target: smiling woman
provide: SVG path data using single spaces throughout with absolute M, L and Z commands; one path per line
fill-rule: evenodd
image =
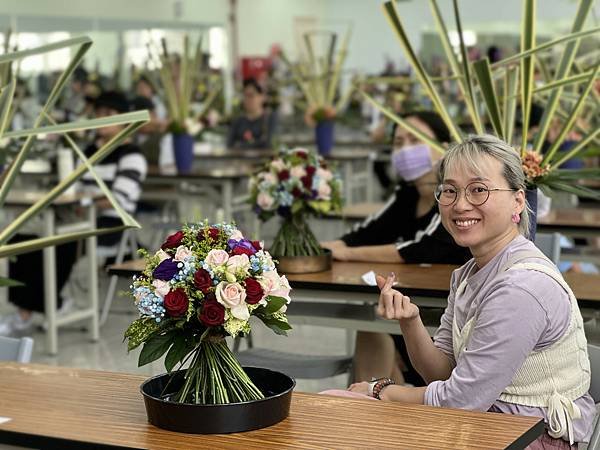
M 393 289 L 394 276 L 377 279 L 381 292 L 377 313 L 388 319 L 398 320 L 414 367 L 429 384 L 425 387 L 396 386 L 389 380 L 357 383 L 350 386 L 351 395 L 361 394 L 387 401 L 422 403 L 427 405 L 543 417 L 548 431 L 530 448 L 574 448 L 573 443 L 588 442 L 595 413 L 595 405 L 588 392 L 590 384 L 590 367 L 582 318 L 575 297 L 555 266 L 526 238 L 528 214 L 523 190 L 525 181 L 518 152 L 496 137 L 484 135 L 470 137 L 450 148 L 442 160 L 440 168 L 441 186 L 435 191 L 443 224 L 458 244 L 468 247 L 475 257 L 453 273 L 447 307 L 432 342 L 415 306 L 408 297 Z

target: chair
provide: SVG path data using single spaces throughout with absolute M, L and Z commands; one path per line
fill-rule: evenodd
M 536 233 L 535 244 L 554 264 L 558 265 L 560 258 L 561 249 L 560 246 L 560 234 L 555 232 L 556 233 Z
M 331 377 L 348 372 L 352 365 L 353 357 L 344 355 L 338 356 L 306 355 L 307 354 L 291 353 L 253 347 L 251 336 L 248 336 L 247 341 L 248 349 L 238 352 L 241 338 L 236 338 L 234 345 L 234 351 L 238 360 L 241 365 L 262 367 L 278 371 L 294 378 L 307 379 L 315 379 Z
M 591 383 L 589 392 L 597 406 L 600 401 L 600 346 L 588 344 L 588 350 L 591 366 Z M 600 449 L 600 431 L 599 414 L 597 413 L 594 421 L 593 430 L 588 446 L 588 450 L 595 450 Z
M 15 361 L 23 363 L 28 363 L 31 359 L 34 340 L 29 337 L 16 338 L 0 336 L 0 360 L 9 361 Z
M 122 263 L 127 252 L 134 256 L 138 248 L 138 246 L 133 229 L 124 230 L 120 241 L 116 249 L 115 264 L 119 264 Z M 119 276 L 113 274 L 110 278 L 108 287 L 101 313 L 99 321 L 100 327 L 106 322 L 114 296 Z M 114 255 L 108 253 L 108 251 L 104 251 L 100 256 L 107 257 Z

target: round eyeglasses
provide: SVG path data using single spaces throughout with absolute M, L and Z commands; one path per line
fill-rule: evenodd
M 518 189 L 489 188 L 487 185 L 481 182 L 471 182 L 464 188 L 466 200 L 471 204 L 475 206 L 479 206 L 485 203 L 488 199 L 491 191 L 518 191 Z M 434 195 L 437 202 L 443 206 L 450 206 L 456 202 L 460 194 L 462 188 L 458 188 L 453 185 L 448 183 L 437 185 Z

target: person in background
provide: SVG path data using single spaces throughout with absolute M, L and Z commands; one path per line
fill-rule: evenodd
M 144 76 L 140 76 L 135 83 L 135 93 L 136 97 L 143 97 L 151 101 L 154 105 L 155 121 L 163 122 L 167 121 L 167 110 L 161 98 L 157 94 L 153 85 L 148 78 Z
M 272 139 L 276 129 L 276 118 L 273 112 L 265 110 L 265 94 L 262 88 L 255 79 L 249 78 L 243 82 L 243 105 L 244 113 L 233 120 L 228 134 L 227 143 L 227 148 L 260 148 L 267 149 L 271 148 L 272 143 Z
M 529 449 L 572 449 L 589 440 L 596 411 L 594 402 L 590 395 L 590 365 L 582 318 L 576 299 L 555 265 L 528 238 L 529 211 L 525 199 L 525 180 L 519 152 L 493 135 L 471 136 L 452 147 L 445 155 L 440 167 L 441 184 L 435 189 L 443 225 L 459 245 L 469 248 L 474 257 L 452 274 L 447 306 L 433 342 L 420 317 L 419 308 L 398 290 L 393 289 L 394 275 L 376 278 L 381 291 L 377 313 L 387 319 L 398 321 L 414 366 L 428 383 L 426 387 L 397 386 L 389 379 L 352 383 L 346 395 L 442 407 L 542 417 L 546 425 L 546 432 L 530 445 Z
M 338 240 L 322 242 L 322 246 L 331 250 L 335 260 L 394 263 L 433 263 L 462 264 L 470 258 L 468 250 L 457 245 L 442 225 L 434 195 L 435 188 L 439 184 L 436 167 L 442 155 L 419 140 L 399 125 L 394 131 L 392 164 L 401 179 L 395 191 L 381 211 L 370 217 Z M 380 333 L 358 332 L 354 365 L 354 379 L 366 379 L 372 377 L 394 376 L 401 383 L 403 376 L 408 383 L 419 385 L 424 383 L 408 363 L 405 345 L 401 336 L 391 336 Z M 440 116 L 430 111 L 417 111 L 406 114 L 405 120 L 428 136 L 440 142 L 450 142 L 450 133 Z
M 17 307 L 17 312 L 0 319 L 0 335 L 12 335 L 26 333 L 33 324 L 33 312 L 44 312 L 44 292 L 42 250 L 18 256 L 9 266 L 9 277 L 24 283 L 24 286 L 9 288 L 9 302 Z M 123 143 L 94 167 L 123 209 L 131 214 L 135 214 L 142 189 L 141 184 L 147 174 L 147 163 L 140 149 L 129 140 Z M 56 246 L 57 298 L 57 306 L 60 312 L 72 306 L 72 299 L 64 299 L 60 294 L 69 277 L 76 258 L 76 242 Z M 104 117 L 129 112 L 130 106 L 125 96 L 117 92 L 112 91 L 103 93 L 96 99 L 95 108 L 96 117 Z M 107 228 L 121 225 L 122 221 L 106 197 L 96 200 L 97 216 L 96 228 Z M 90 157 L 105 143 L 114 137 L 123 129 L 125 125 L 113 125 L 98 129 L 93 143 L 85 149 L 86 156 Z M 114 247 L 119 243 L 122 233 L 101 234 L 97 239 L 100 255 L 102 247 Z M 82 178 L 83 190 L 92 193 L 102 193 L 90 173 L 86 173 Z M 17 242 L 34 238 L 36 236 L 18 235 L 12 241 Z

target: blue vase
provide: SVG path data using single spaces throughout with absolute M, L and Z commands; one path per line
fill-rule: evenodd
M 526 200 L 531 212 L 529 215 L 529 239 L 533 242 L 535 242 L 535 238 L 537 225 L 537 187 L 532 188 L 527 188 L 525 192 Z
M 317 124 L 315 131 L 315 138 L 318 151 L 321 155 L 330 155 L 333 145 L 334 135 L 334 121 L 322 121 Z
M 194 141 L 192 136 L 186 133 L 173 134 L 173 144 L 175 160 L 178 173 L 190 173 L 192 169 L 194 157 Z

